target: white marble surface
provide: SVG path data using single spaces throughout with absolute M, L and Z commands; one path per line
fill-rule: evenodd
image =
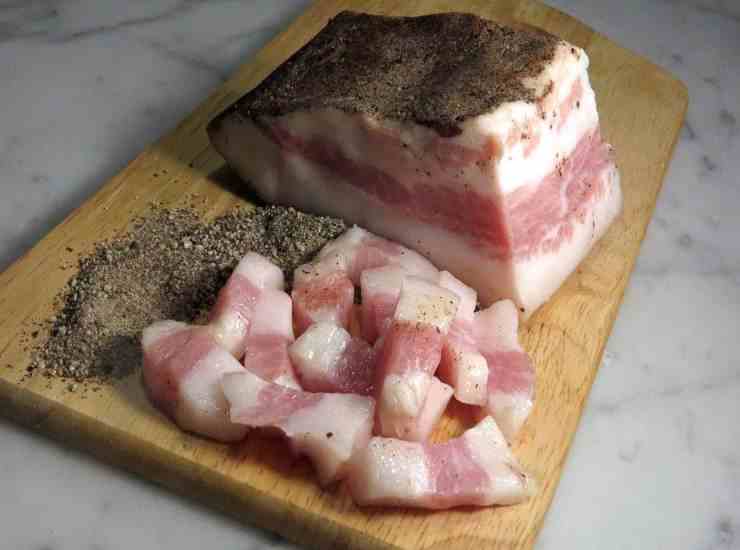
M 723 550 L 740 547 L 740 364 L 736 351 L 740 333 L 740 104 L 740 4 L 734 0 L 627 1 L 556 0 L 554 4 L 678 74 L 689 86 L 691 101 L 687 121 L 646 240 L 538 546 L 542 549 L 641 549 L 656 548 Z M 163 0 L 119 2 L 112 0 L 0 0 L 0 269 L 12 261 L 153 140 L 180 120 L 236 67 L 305 7 L 307 0 L 213 1 Z M 247 549 L 292 547 L 276 537 L 238 523 L 0 420 L 0 548 L 9 550 Z

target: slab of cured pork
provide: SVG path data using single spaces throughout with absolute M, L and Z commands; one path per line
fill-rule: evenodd
M 477 290 L 483 306 L 503 298 L 512 299 L 525 317 L 546 301 L 581 261 L 619 213 L 622 201 L 618 174 L 611 149 L 601 135 L 594 93 L 587 72 L 589 60 L 584 50 L 544 32 L 508 28 L 469 14 L 450 13 L 410 18 L 389 17 L 343 12 L 272 74 L 210 123 L 208 130 L 213 145 L 265 200 L 342 218 L 415 249 Z

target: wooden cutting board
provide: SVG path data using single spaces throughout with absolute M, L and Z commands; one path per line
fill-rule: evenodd
M 570 17 L 532 0 L 414 0 L 320 0 L 250 61 L 167 136 L 150 147 L 0 277 L 0 410 L 24 424 L 86 449 L 97 456 L 306 545 L 319 548 L 398 549 L 432 549 L 531 548 L 553 494 L 654 206 L 689 101 L 685 86 L 662 69 L 624 49 Z M 66 383 L 34 377 L 21 380 L 30 357 L 19 336 L 29 323 L 51 315 L 53 299 L 73 273 L 59 268 L 70 259 L 65 247 L 86 251 L 98 240 L 120 234 L 152 199 L 171 206 L 188 203 L 193 192 L 208 200 L 203 215 L 212 216 L 247 200 L 211 178 L 224 162 L 209 146 L 204 129 L 210 119 L 262 79 L 317 32 L 331 16 L 344 9 L 396 15 L 414 15 L 451 10 L 468 11 L 502 22 L 518 21 L 545 29 L 586 49 L 591 59 L 590 75 L 597 94 L 604 133 L 616 148 L 626 202 L 623 216 L 559 292 L 521 329 L 521 337 L 537 368 L 537 404 L 514 452 L 541 483 L 539 494 L 525 504 L 507 508 L 471 509 L 431 513 L 405 510 L 365 511 L 353 506 L 345 491 L 323 492 L 317 488 L 306 462 L 290 460 L 281 442 L 249 441 L 236 450 L 181 433 L 146 403 L 137 376 L 83 397 L 65 390 Z M 459 434 L 468 420 L 457 415 L 445 419 L 439 431 L 447 434 Z

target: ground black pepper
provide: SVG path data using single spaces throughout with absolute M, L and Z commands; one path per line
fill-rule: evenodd
M 328 241 L 339 235 L 346 228 L 342 220 L 305 214 L 294 209 L 276 206 L 237 209 L 209 222 L 202 221 L 194 209 L 169 210 L 154 206 L 151 211 L 134 222 L 132 230 L 125 236 L 98 244 L 92 253 L 79 259 L 77 272 L 57 298 L 55 314 L 41 323 L 49 337 L 36 342 L 28 372 L 71 379 L 66 389 L 76 391 L 76 382 L 103 381 L 128 375 L 141 365 L 139 337 L 142 329 L 155 320 L 168 319 L 190 322 L 201 320 L 238 261 L 248 251 L 253 250 L 268 257 L 283 269 L 290 280 L 294 268 L 308 260 Z M 38 326 L 28 330 L 32 338 L 38 337 Z
M 527 79 L 536 77 L 553 58 L 559 38 L 539 30 L 506 27 L 471 14 L 448 13 L 414 17 L 385 17 L 345 11 L 333 18 L 322 31 L 263 81 L 210 124 L 209 131 L 216 132 L 223 119 L 235 113 L 247 119 L 280 116 L 299 111 L 327 108 L 402 121 L 411 121 L 431 127 L 445 138 L 461 133 L 459 125 L 466 120 L 487 112 L 508 101 L 536 101 L 536 94 L 526 83 Z M 545 96 L 553 88 L 551 82 L 545 90 Z

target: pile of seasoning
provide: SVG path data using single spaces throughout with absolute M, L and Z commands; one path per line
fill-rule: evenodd
M 79 259 L 78 273 L 69 282 L 57 298 L 56 314 L 45 322 L 50 337 L 35 348 L 28 372 L 71 379 L 77 382 L 99 382 L 128 375 L 141 365 L 140 336 L 142 329 L 156 320 L 167 319 L 189 322 L 201 321 L 238 261 L 250 250 L 266 256 L 282 268 L 289 279 L 294 268 L 310 259 L 324 244 L 344 231 L 346 225 L 340 220 L 306 214 L 291 208 L 271 206 L 235 210 L 205 223 L 193 209 L 170 210 L 152 206 L 152 212 L 136 220 L 131 231 L 122 237 L 98 244 L 92 253 Z

